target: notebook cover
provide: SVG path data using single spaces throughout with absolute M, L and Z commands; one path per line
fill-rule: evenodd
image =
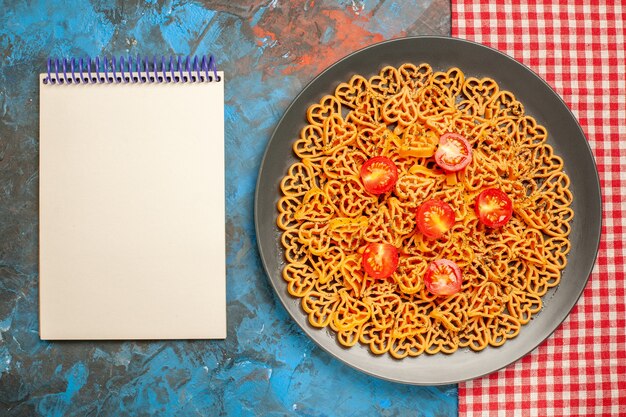
M 70 85 L 44 85 L 45 75 L 40 77 L 40 338 L 45 339 L 197 339 L 226 337 L 223 78 L 222 82 Z

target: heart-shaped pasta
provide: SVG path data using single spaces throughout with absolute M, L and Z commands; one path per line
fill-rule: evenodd
M 323 126 L 326 120 L 334 116 L 341 116 L 341 104 L 337 98 L 333 96 L 327 95 L 322 98 L 319 103 L 308 108 L 307 115 L 307 119 L 310 124 L 319 126 Z
M 403 87 L 407 87 L 414 91 L 418 90 L 430 82 L 432 75 L 432 69 L 429 64 L 423 63 L 419 65 L 415 65 L 410 63 L 405 63 L 398 68 L 398 72 L 400 76 L 400 82 Z
M 403 130 L 407 127 L 415 123 L 418 117 L 418 106 L 412 98 L 411 90 L 407 87 L 404 87 L 400 92 L 387 100 L 382 107 L 382 112 L 383 118 L 386 124 L 397 124 L 397 127 Z
M 369 81 L 360 75 L 354 75 L 349 82 L 339 84 L 335 91 L 335 96 L 341 104 L 345 105 L 351 108 L 356 108 L 363 103 L 367 101 L 367 95 L 370 88 Z
M 342 346 L 349 347 L 362 343 L 374 354 L 407 360 L 423 354 L 450 354 L 463 347 L 477 351 L 503 344 L 514 337 L 542 310 L 543 296 L 560 282 L 570 248 L 573 197 L 563 161 L 547 142 L 549 132 L 528 114 L 512 92 L 501 90 L 495 79 L 466 75 L 458 67 L 434 71 L 429 64 L 406 63 L 397 68 L 388 66 L 369 78 L 358 74 L 337 86 L 333 93 L 310 105 L 299 137 L 294 138 L 293 149 L 297 161 L 290 166 L 281 182 L 276 221 L 283 233 L 280 240 L 285 256 L 283 275 L 287 291 L 299 300 L 311 326 L 330 329 Z M 418 228 L 417 212 L 428 199 L 449 205 L 454 218 L 446 232 L 434 239 Z M 457 293 L 446 296 L 431 293 L 425 281 L 431 263 L 446 259 L 460 269 L 462 281 Z M 471 149 L 471 161 L 459 171 L 450 172 L 439 166 L 436 156 L 445 143 L 440 136 L 450 133 L 463 136 Z M 480 216 L 481 204 L 494 204 L 480 200 L 481 192 L 494 188 L 511 199 L 511 218 L 496 227 Z M 375 158 L 398 171 L 391 188 L 374 195 L 360 172 L 368 160 Z M 365 266 L 383 264 L 385 254 L 368 252 L 365 248 L 372 243 L 395 246 L 398 259 L 384 279 L 368 275 Z M 370 169 L 368 175 L 383 175 Z M 447 278 L 437 275 L 429 280 Z
M 312 160 L 318 159 L 324 156 L 323 148 L 324 149 L 323 129 L 319 126 L 310 124 L 302 129 L 299 139 L 294 143 L 293 148 L 295 154 L 300 158 L 304 159 L 304 158 Z
M 357 134 L 357 130 L 355 126 L 349 123 L 346 123 L 340 115 L 335 114 L 325 119 L 323 126 L 322 142 L 323 144 L 323 151 L 326 155 L 330 155 L 339 148 L 352 145 L 356 138 Z
M 382 68 L 379 74 L 370 78 L 369 81 L 373 97 L 384 102 L 387 97 L 397 94 L 399 92 L 402 85 L 400 75 L 397 69 L 390 66 Z

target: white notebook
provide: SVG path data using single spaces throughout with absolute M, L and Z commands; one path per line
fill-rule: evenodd
M 157 71 L 129 73 L 128 68 L 142 70 L 133 63 L 117 65 L 117 73 L 95 73 L 95 65 L 73 75 L 53 62 L 51 73 L 40 76 L 40 185 L 39 189 L 40 303 L 40 339 L 201 339 L 226 338 L 225 224 L 224 169 L 224 74 L 219 72 L 219 79 L 196 61 L 194 66 L 186 65 L 184 74 L 164 64 L 157 65 Z

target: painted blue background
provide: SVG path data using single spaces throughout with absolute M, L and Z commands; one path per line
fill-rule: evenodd
M 282 416 L 288 414 L 306 416 L 452 416 L 457 414 L 456 386 L 422 387 L 399 385 L 366 376 L 333 359 L 311 342 L 291 320 L 273 294 L 258 258 L 253 223 L 253 195 L 261 155 L 274 127 L 292 98 L 322 69 L 352 51 L 375 42 L 400 36 L 423 34 L 449 34 L 449 4 L 443 0 L 393 1 L 217 1 L 195 2 L 171 1 L 0 1 L 0 267 L 0 415 L 15 416 Z M 38 232 L 38 72 L 44 70 L 46 57 L 155 54 L 216 54 L 220 68 L 227 72 L 226 100 L 228 338 L 224 341 L 128 342 L 41 342 L 38 336 Z

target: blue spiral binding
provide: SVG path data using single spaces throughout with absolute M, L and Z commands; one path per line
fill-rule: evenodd
M 160 64 L 157 60 L 157 56 L 152 56 L 152 63 L 147 56 L 142 57 L 138 54 L 135 60 L 130 56 L 120 56 L 119 61 L 113 56 L 110 60 L 106 57 L 84 58 L 47 58 L 47 75 L 42 82 L 46 84 L 130 84 L 156 83 L 221 82 L 213 55 L 191 56 L 184 58 L 177 56 L 170 56 L 167 63 L 165 56 L 161 56 Z

